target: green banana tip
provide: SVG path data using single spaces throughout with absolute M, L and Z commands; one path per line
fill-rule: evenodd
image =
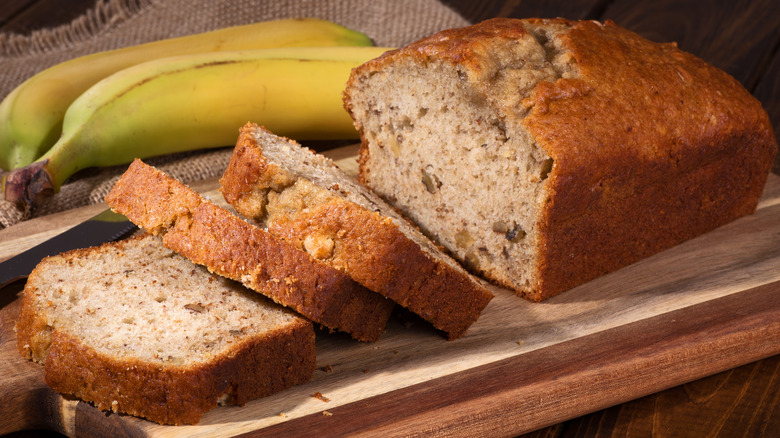
M 4 176 L 2 182 L 2 190 L 6 201 L 13 203 L 17 209 L 25 213 L 29 213 L 47 199 L 51 197 L 55 191 L 51 176 L 47 168 L 48 160 L 33 163 L 27 166 L 16 169 Z

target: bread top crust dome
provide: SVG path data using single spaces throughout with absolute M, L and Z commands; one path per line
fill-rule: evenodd
M 756 153 L 768 158 L 755 160 L 765 166 L 755 169 L 755 177 L 765 179 L 777 147 L 769 118 L 759 102 L 731 76 L 696 57 L 678 49 L 675 43 L 656 44 L 611 23 L 602 24 L 587 21 L 577 23 L 561 37 L 563 46 L 570 52 L 579 71 L 578 79 L 541 82 L 529 99 L 530 112 L 523 122 L 537 142 L 556 162 L 550 175 L 551 188 L 557 195 L 568 194 L 565 198 L 557 198 L 574 214 L 585 209 L 592 196 L 582 196 L 610 180 L 616 182 L 639 177 L 649 182 L 665 175 L 651 171 L 639 176 L 634 173 L 641 163 L 668 163 L 684 173 L 718 159 L 718 145 L 736 138 L 756 148 Z M 576 173 L 580 190 L 566 182 Z

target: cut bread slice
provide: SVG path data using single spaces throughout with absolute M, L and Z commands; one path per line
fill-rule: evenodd
M 239 213 L 265 224 L 268 230 L 325 263 L 348 274 L 361 284 L 391 299 L 422 317 L 447 334 L 450 339 L 461 337 L 480 314 L 493 296 L 482 284 L 427 239 L 416 228 L 376 195 L 339 169 L 331 160 L 289 139 L 280 137 L 254 124 L 248 124 L 242 128 L 233 156 L 221 180 L 221 190 L 225 198 Z
M 207 200 L 187 186 L 139 160 L 135 160 L 106 197 L 109 206 L 152 234 L 160 235 L 165 246 L 218 274 L 237 281 L 329 329 L 342 331 L 361 341 L 375 341 L 380 337 L 394 305 L 392 301 L 360 285 L 345 274 L 315 259 L 305 252 L 240 218 L 231 212 Z
M 100 409 L 129 414 L 164 424 L 195 424 L 204 413 L 220 404 L 243 404 L 250 400 L 272 394 L 310 379 L 315 369 L 315 334 L 310 322 L 229 280 L 217 276 L 163 246 L 157 237 L 145 235 L 97 247 L 72 251 L 44 259 L 30 275 L 24 290 L 20 318 L 17 324 L 17 346 L 23 357 L 44 364 L 46 383 L 55 390 L 93 403 Z

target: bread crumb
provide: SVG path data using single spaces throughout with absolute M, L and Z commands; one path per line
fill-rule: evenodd
M 524 341 L 522 340 L 518 340 L 517 343 L 518 345 L 522 346 L 524 343 Z
M 333 371 L 333 367 L 330 365 L 326 365 L 322 367 L 320 367 L 320 370 L 325 372 L 328 373 L 332 372 Z
M 313 257 L 317 259 L 323 259 L 332 257 L 335 246 L 334 241 L 328 236 L 317 233 L 313 233 L 307 235 L 304 239 L 304 249 Z
M 279 417 L 286 418 L 286 413 L 284 412 L 280 412 L 278 415 Z
M 318 399 L 324 402 L 328 402 L 330 401 L 328 397 L 323 396 L 320 392 L 316 392 L 311 396 Z
M 324 411 L 322 412 L 323 416 L 329 416 L 327 417 L 334 415 L 328 411 Z

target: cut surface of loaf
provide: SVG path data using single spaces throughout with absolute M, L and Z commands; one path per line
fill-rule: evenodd
M 162 245 L 158 239 L 148 234 L 115 243 L 72 251 L 44 259 L 30 275 L 24 290 L 20 318 L 16 326 L 18 351 L 26 358 L 44 364 L 46 383 L 55 390 L 93 403 L 100 409 L 130 414 L 164 424 L 193 424 L 199 421 L 203 413 L 221 404 L 244 404 L 250 400 L 277 392 L 310 379 L 315 367 L 315 334 L 311 323 L 234 282 L 212 274 Z
M 376 341 L 381 335 L 394 305 L 392 301 L 360 285 L 345 274 L 315 259 L 305 252 L 240 218 L 231 212 L 215 204 L 180 182 L 139 160 L 135 160 L 105 198 L 109 206 L 152 234 L 161 236 L 164 245 L 218 274 L 237 281 L 327 328 L 348 333 L 357 340 Z
M 368 62 L 353 71 L 345 91 L 344 102 L 361 134 L 360 180 L 393 205 L 473 271 L 532 300 L 542 300 L 755 211 L 777 147 L 771 124 L 761 105 L 733 78 L 671 44 L 656 44 L 613 24 L 557 19 L 493 19 L 468 27 L 443 31 Z
M 447 334 L 450 339 L 461 337 L 492 298 L 492 294 L 456 262 L 438 248 L 384 201 L 341 170 L 328 158 L 300 145 L 292 140 L 277 136 L 253 123 L 243 127 L 229 164 L 221 180 L 221 190 L 224 197 L 239 213 L 265 225 L 269 231 L 331 266 L 348 274 L 359 283 L 389 298 L 422 317 Z

